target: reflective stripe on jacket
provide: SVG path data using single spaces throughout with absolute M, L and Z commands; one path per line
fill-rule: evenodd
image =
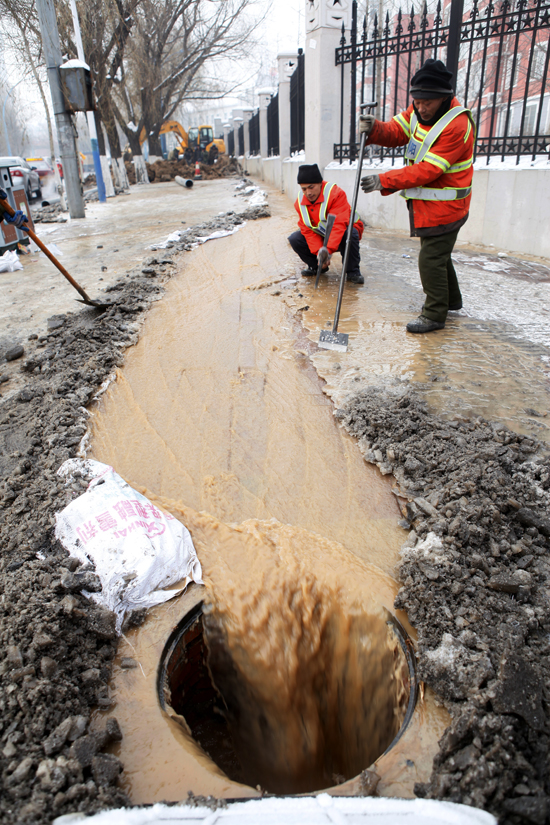
M 471 113 L 454 98 L 449 111 L 432 127 L 422 125 L 418 121 L 412 105 L 385 124 L 377 120 L 367 142 L 384 146 L 394 146 L 407 145 L 407 166 L 379 174 L 385 196 L 397 190 L 402 190 L 403 196 L 411 200 L 415 227 L 442 226 L 456 222 L 467 215 L 469 210 L 473 172 L 473 152 L 475 136 L 475 127 Z
M 295 208 L 299 216 L 298 225 L 301 232 L 306 239 L 310 252 L 315 255 L 323 245 L 326 220 L 329 214 L 334 214 L 336 218 L 330 237 L 328 248 L 330 255 L 337 251 L 348 226 L 351 209 L 345 191 L 335 184 L 330 184 L 324 181 L 318 199 L 312 204 L 301 192 L 295 202 Z M 354 225 L 361 239 L 364 227 L 360 217 L 356 211 Z

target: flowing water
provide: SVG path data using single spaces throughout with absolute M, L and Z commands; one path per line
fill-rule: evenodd
M 185 256 L 182 272 L 167 285 L 167 296 L 150 311 L 140 340 L 99 405 L 92 419 L 92 457 L 113 465 L 124 478 L 184 521 L 193 536 L 207 585 L 150 612 L 144 626 L 130 632 L 120 645 L 111 691 L 125 739 L 115 749 L 126 764 L 122 782 L 134 802 L 185 798 L 187 791 L 226 797 L 258 795 L 247 775 L 247 786 L 227 778 L 194 742 L 178 719 L 161 710 L 157 698 L 156 676 L 160 655 L 173 627 L 196 601 L 206 597 L 212 608 L 206 634 L 211 647 L 211 667 L 227 700 L 229 721 L 241 759 L 255 766 L 257 783 L 266 789 L 309 790 L 335 784 L 334 793 L 363 793 L 360 779 L 349 779 L 379 757 L 401 724 L 406 690 L 402 656 L 386 625 L 384 608 L 391 610 L 398 584 L 391 577 L 405 533 L 397 524 L 400 515 L 387 479 L 364 463 L 356 444 L 335 424 L 332 406 L 307 355 L 309 345 L 300 325 L 279 294 L 293 291 L 294 260 L 285 239 L 293 223 L 283 196 L 271 196 L 273 219 L 252 223 L 235 235 L 206 245 Z M 426 780 L 448 716 L 429 696 L 421 696 L 413 720 L 395 748 L 376 762 L 380 794 L 412 796 L 414 782 Z M 224 640 L 225 660 L 214 651 L 217 630 Z M 139 666 L 127 668 L 127 656 Z M 238 714 L 247 724 L 235 725 Z

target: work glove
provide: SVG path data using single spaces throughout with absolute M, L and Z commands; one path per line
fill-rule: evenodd
M 359 133 L 361 134 L 365 133 L 368 137 L 371 133 L 374 127 L 376 120 L 375 116 L 372 114 L 368 114 L 364 115 L 360 115 L 359 122 Z
M 379 175 L 372 175 L 361 178 L 361 186 L 362 190 L 366 193 L 377 191 L 381 191 L 383 187 L 382 186 Z
M 319 250 L 317 254 L 318 261 L 321 265 L 322 269 L 327 268 L 330 263 L 331 256 L 326 246 L 322 246 Z
M 0 199 L 3 200 L 7 200 L 8 196 L 6 191 L 0 188 Z
M 16 210 L 13 216 L 9 215 L 6 212 L 4 215 L 4 219 L 6 223 L 13 224 L 19 229 L 24 231 L 28 231 L 29 227 L 25 226 L 25 224 L 28 220 L 27 215 L 21 210 Z

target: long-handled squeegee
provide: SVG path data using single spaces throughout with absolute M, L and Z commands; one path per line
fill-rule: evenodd
M 358 163 L 348 228 L 340 282 L 334 322 L 332 330 L 322 330 L 319 339 L 319 347 L 344 352 L 348 350 L 348 334 L 337 332 L 343 295 L 353 227 L 355 211 L 356 209 L 367 134 L 362 132 Z M 369 112 L 377 106 L 376 102 L 361 105 L 361 110 L 368 108 Z

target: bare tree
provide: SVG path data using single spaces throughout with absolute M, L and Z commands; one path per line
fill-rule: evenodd
M 253 4 L 248 0 L 141 0 L 135 16 L 136 20 L 130 46 L 127 51 L 116 106 L 117 115 L 135 156 L 141 154 L 139 138 L 143 127 L 147 135 L 151 154 L 161 155 L 159 132 L 164 121 L 170 119 L 183 101 L 221 98 L 239 84 L 214 78 L 212 68 L 218 61 L 243 58 L 250 52 L 253 33 L 261 20 L 251 18 L 249 13 Z

